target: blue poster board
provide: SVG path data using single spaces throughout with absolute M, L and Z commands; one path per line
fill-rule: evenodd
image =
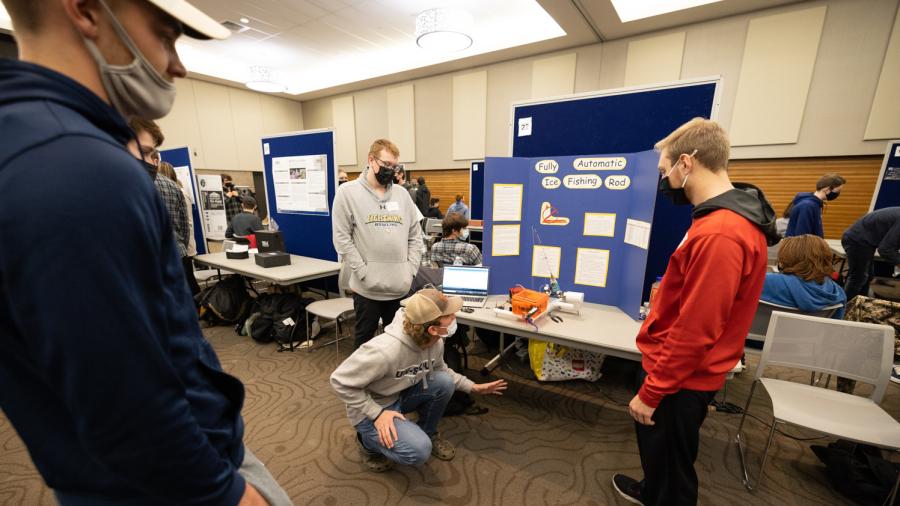
M 888 146 L 886 151 L 881 170 L 869 211 L 880 209 L 887 207 L 895 207 L 900 206 L 900 140 L 888 141 Z
M 636 320 L 639 316 L 650 226 L 653 219 L 657 177 L 657 154 L 651 150 L 640 153 L 530 158 L 487 158 L 485 172 L 485 209 L 484 264 L 491 267 L 489 293 L 504 293 L 517 284 L 538 290 L 549 278 L 534 274 L 549 270 L 558 271 L 558 279 L 563 290 L 583 292 L 587 302 L 616 306 Z M 517 255 L 502 246 L 512 244 L 497 238 L 517 227 L 519 231 Z M 497 197 L 507 191 L 522 191 L 519 219 L 513 219 L 516 207 L 508 198 L 501 201 Z M 644 246 L 626 241 L 626 237 L 634 237 L 635 229 L 646 231 Z M 549 251 L 558 251 L 559 262 L 540 254 Z
M 511 131 L 511 157 L 538 157 L 572 155 L 595 153 L 634 153 L 652 149 L 654 144 L 682 124 L 695 117 L 715 119 L 718 105 L 719 78 L 714 77 L 649 87 L 623 89 L 575 95 L 550 101 L 531 101 L 514 104 Z M 664 273 L 670 257 L 682 239 L 691 222 L 690 206 L 676 206 L 663 196 L 657 195 L 646 274 L 643 284 L 643 299 L 647 300 L 651 283 Z M 520 122 L 531 122 L 528 132 L 520 132 Z
M 188 178 L 190 182 L 190 186 L 192 199 L 192 204 L 190 212 L 193 220 L 193 232 L 198 255 L 207 253 L 205 234 L 198 204 L 197 182 L 191 162 L 190 155 L 190 149 L 187 147 L 179 147 L 160 151 L 160 156 L 161 160 L 166 161 L 176 168 L 176 173 L 180 167 L 187 167 Z
M 483 219 L 484 174 L 485 161 L 473 161 L 470 165 L 470 188 L 469 197 L 470 219 L 477 220 Z
M 332 231 L 331 212 L 337 184 L 337 176 L 334 164 L 334 137 L 332 129 L 324 129 L 289 133 L 261 138 L 262 145 L 264 174 L 266 186 L 266 198 L 270 219 L 274 219 L 284 236 L 287 252 L 297 255 L 335 261 L 337 257 L 332 241 Z M 312 155 L 326 155 L 326 175 L 327 213 L 315 213 L 279 212 L 277 204 L 272 169 L 272 159 L 279 157 L 308 156 Z

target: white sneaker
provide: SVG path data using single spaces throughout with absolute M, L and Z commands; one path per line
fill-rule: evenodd
M 891 376 L 890 380 L 895 383 L 896 383 L 900 384 L 900 365 L 894 365 L 892 369 Z

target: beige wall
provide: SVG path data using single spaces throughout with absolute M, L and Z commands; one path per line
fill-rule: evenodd
M 415 97 L 416 162 L 407 165 L 412 171 L 468 167 L 467 160 L 453 160 L 453 77 L 476 71 L 487 70 L 487 101 L 485 109 L 485 156 L 507 156 L 509 151 L 509 120 L 511 103 L 532 98 L 533 69 L 537 60 L 575 53 L 574 92 L 579 93 L 625 86 L 630 43 L 671 34 L 684 33 L 684 44 L 680 67 L 680 79 L 721 75 L 723 80 L 718 118 L 727 129 L 731 127 L 750 20 L 825 5 L 826 13 L 796 143 L 742 146 L 733 148 L 733 157 L 740 159 L 883 154 L 884 140 L 864 140 L 870 110 L 885 60 L 885 56 L 898 8 L 898 0 L 818 0 L 707 22 L 677 27 L 670 30 L 456 72 L 412 81 Z M 351 94 L 358 98 L 355 105 L 358 167 L 364 163 L 365 148 L 375 135 L 387 134 L 385 86 Z M 331 127 L 331 96 L 303 103 L 304 124 L 309 128 Z M 652 59 L 652 55 L 641 54 L 641 59 Z
M 175 104 L 169 115 L 158 121 L 166 138 L 163 148 L 185 146 L 190 146 L 194 168 L 218 171 L 258 171 L 262 169 L 261 136 L 303 130 L 302 106 L 299 102 L 264 94 L 192 79 L 183 79 L 176 82 L 178 92 Z

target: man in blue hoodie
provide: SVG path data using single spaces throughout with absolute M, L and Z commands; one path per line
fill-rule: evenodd
M 831 173 L 823 175 L 816 184 L 816 191 L 811 193 L 807 192 L 798 193 L 793 200 L 787 229 L 784 237 L 812 234 L 824 238 L 824 234 L 822 218 L 822 212 L 824 205 L 824 201 L 832 201 L 838 198 L 846 180 L 839 175 Z
M 175 51 L 175 41 L 183 32 L 198 38 L 225 38 L 229 31 L 183 0 L 2 0 L 12 20 L 22 61 L 0 60 L 0 190 L 19 212 L 0 217 L 0 227 L 12 240 L 0 248 L 0 406 L 25 443 L 36 466 L 62 505 L 127 504 L 254 505 L 291 503 L 266 470 L 243 445 L 243 384 L 223 371 L 215 353 L 200 331 L 166 210 L 144 165 L 124 148 L 134 137 L 125 117 L 160 118 L 169 112 L 175 95 L 174 78 L 187 74 Z M 98 225 L 111 232 L 97 237 Z

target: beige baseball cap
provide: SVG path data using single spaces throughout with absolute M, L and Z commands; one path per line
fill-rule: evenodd
M 419 291 L 403 301 L 405 308 L 405 316 L 407 320 L 414 324 L 423 324 L 437 319 L 443 316 L 454 314 L 462 308 L 463 300 L 459 297 L 452 296 L 448 297 L 438 290 L 430 288 L 426 288 Z
M 182 23 L 184 27 L 185 35 L 197 39 L 205 40 L 210 39 L 224 39 L 230 36 L 231 32 L 221 24 L 185 0 L 146 0 Z

